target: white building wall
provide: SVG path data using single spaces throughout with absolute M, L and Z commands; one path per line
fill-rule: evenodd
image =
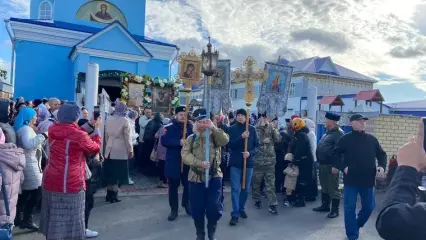
M 306 100 L 301 100 L 302 97 L 306 97 L 308 87 L 316 87 L 318 92 L 318 96 L 336 95 L 355 94 L 363 90 L 369 90 L 373 89 L 373 83 L 357 81 L 353 81 L 346 79 L 339 79 L 321 76 L 303 76 L 299 75 L 299 76 L 292 77 L 292 82 L 289 91 L 288 110 L 284 118 L 287 118 L 294 114 L 300 114 L 301 110 L 305 110 L 307 108 L 306 104 Z M 245 91 L 245 83 L 231 83 L 231 97 L 234 110 L 247 107 L 243 98 Z M 255 93 L 256 97 L 251 106 L 251 112 L 257 114 L 257 109 L 256 105 L 260 94 L 260 82 L 255 81 Z M 347 112 L 351 110 L 355 107 L 355 103 L 352 98 L 343 98 L 344 104 L 343 111 Z M 195 99 L 202 100 L 203 96 L 203 91 L 202 90 L 191 93 L 191 99 Z M 373 103 L 372 109 L 379 111 L 381 106 L 377 103 Z M 330 110 L 340 112 L 340 107 L 335 106 Z M 383 106 L 383 113 L 388 113 L 389 111 L 387 107 Z M 328 110 L 328 105 L 324 105 L 320 108 L 324 110 Z M 181 103 L 184 104 L 184 98 L 181 97 Z M 357 104 L 364 104 L 364 101 L 361 101 Z

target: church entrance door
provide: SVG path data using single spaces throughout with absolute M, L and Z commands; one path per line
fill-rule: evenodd
M 111 101 L 112 102 L 113 102 L 118 98 L 120 98 L 121 94 L 121 90 L 122 86 L 121 81 L 121 75 L 126 72 L 120 71 L 111 70 L 108 70 L 104 71 L 100 71 L 99 74 L 99 81 L 98 94 L 102 94 L 102 89 L 104 89 L 109 96 Z

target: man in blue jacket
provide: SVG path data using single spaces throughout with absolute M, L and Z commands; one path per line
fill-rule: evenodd
M 245 211 L 245 206 L 251 186 L 251 181 L 253 173 L 254 161 L 254 155 L 259 151 L 259 144 L 255 128 L 249 124 L 249 131 L 246 130 L 247 113 L 245 109 L 239 109 L 237 112 L 237 123 L 228 128 L 228 132 L 230 140 L 228 144 L 228 147 L 230 151 L 230 161 L 229 159 L 230 171 L 231 194 L 233 210 L 231 216 L 230 225 L 233 226 L 237 225 L 239 217 L 244 218 L 248 217 Z M 246 174 L 245 189 L 241 189 L 243 170 L 243 162 L 246 158 Z M 248 138 L 248 147 L 247 152 L 244 152 L 244 143 L 246 138 Z
M 175 117 L 170 124 L 165 126 L 165 132 L 161 139 L 162 145 L 167 149 L 166 153 L 165 170 L 165 175 L 168 179 L 169 188 L 168 189 L 169 203 L 171 210 L 168 220 L 173 222 L 178 216 L 178 206 L 179 202 L 178 197 L 178 188 L 182 182 L 183 188 L 182 202 L 181 204 L 189 215 L 188 192 L 188 177 L 189 167 L 185 165 L 184 166 L 183 172 L 181 172 L 181 164 L 182 160 L 181 155 L 181 150 L 184 144 L 183 135 L 184 123 L 186 107 L 184 106 L 180 106 L 175 109 Z M 192 126 L 188 121 L 187 126 L 187 133 L 184 139 L 193 133 Z

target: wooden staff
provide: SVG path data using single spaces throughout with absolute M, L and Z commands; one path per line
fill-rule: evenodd
M 246 183 L 246 174 L 247 162 L 247 158 L 244 158 L 243 164 L 243 168 L 242 185 L 242 189 L 245 189 Z M 246 125 L 246 130 L 248 133 L 249 129 L 249 123 L 250 109 L 251 103 L 247 102 L 246 104 L 247 108 Z M 248 138 L 245 138 L 244 145 L 244 152 L 247 152 L 248 150 Z
M 187 130 L 187 126 L 188 118 L 189 108 L 190 96 L 191 88 L 185 88 L 185 89 L 181 91 L 184 92 L 186 94 L 185 107 L 184 127 L 183 131 L 183 135 L 182 140 L 184 141 L 186 140 Z M 183 159 L 181 162 L 181 173 L 183 173 L 184 168 Z M 191 87 L 190 85 L 189 87 Z

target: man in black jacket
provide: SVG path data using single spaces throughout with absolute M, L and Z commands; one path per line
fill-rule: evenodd
M 249 130 L 246 132 L 246 121 L 249 121 L 246 109 L 239 109 L 237 112 L 237 120 L 235 124 L 228 129 L 228 134 L 230 139 L 228 146 L 230 153 L 229 166 L 230 164 L 230 174 L 231 192 L 232 206 L 233 210 L 231 216 L 230 225 L 234 226 L 238 224 L 239 217 L 245 219 L 248 217 L 245 211 L 245 206 L 251 186 L 251 182 L 253 174 L 254 162 L 254 156 L 259 152 L 259 144 L 256 131 L 254 126 L 249 125 Z M 243 164 L 246 160 L 246 170 L 245 189 L 242 189 Z M 245 139 L 248 138 L 248 145 L 247 152 L 245 152 Z
M 418 133 L 416 138 L 410 138 L 409 142 L 399 149 L 397 158 L 399 164 L 391 183 L 385 200 L 383 204 L 383 208 L 378 217 L 376 223 L 376 228 L 379 234 L 383 239 L 390 240 L 408 239 L 413 240 L 422 240 L 426 239 L 426 230 L 425 226 L 426 216 L 426 203 L 416 203 L 416 197 L 418 182 L 416 178 L 420 170 L 426 169 L 426 156 L 424 148 L 424 123 L 422 119 L 419 125 Z
M 319 164 L 319 177 L 321 186 L 322 200 L 322 205 L 319 207 L 313 209 L 313 211 L 317 212 L 331 212 L 326 216 L 329 218 L 335 218 L 339 216 L 339 208 L 341 195 L 339 189 L 339 174 L 333 174 L 332 171 L 333 160 L 332 155 L 333 150 L 337 144 L 338 141 L 344 134 L 343 130 L 339 127 L 338 122 L 340 120 L 340 116 L 338 114 L 327 112 L 325 116 L 326 120 L 325 122 L 325 126 L 327 130 L 325 134 L 321 139 L 317 147 L 316 152 L 317 160 Z M 330 211 L 330 202 L 332 203 L 332 207 Z
M 376 172 L 383 175 L 386 164 L 386 154 L 380 145 L 376 137 L 365 132 L 367 118 L 360 114 L 354 114 L 350 119 L 353 131 L 341 137 L 333 151 L 334 167 L 332 170 L 336 175 L 338 173 L 337 169 L 344 173 L 344 202 L 345 224 L 346 234 L 349 240 L 356 240 L 359 236 L 359 229 L 365 225 L 375 207 L 374 184 L 375 186 Z M 362 208 L 357 216 L 355 213 L 358 193 L 361 197 Z M 376 157 L 379 166 L 376 170 Z

